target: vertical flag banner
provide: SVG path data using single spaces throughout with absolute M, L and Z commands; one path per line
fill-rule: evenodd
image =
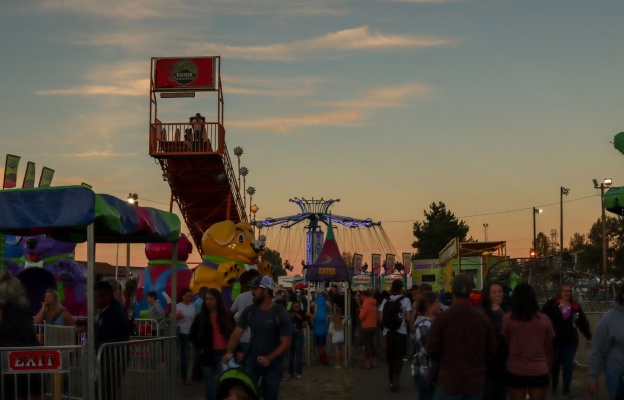
M 24 177 L 22 188 L 34 188 L 35 186 L 35 178 L 36 172 L 35 163 L 29 161 L 27 164 L 27 168 Z
M 389 273 L 391 274 L 394 272 L 395 268 L 396 256 L 393 254 L 386 254 L 386 269 L 385 273 Z
M 43 167 L 38 187 L 50 187 L 54 174 L 55 171 L 49 168 L 45 167 Z
M 373 275 L 380 275 L 381 273 L 381 255 L 379 254 L 373 254 L 372 257 L 372 271 Z
M 409 274 L 412 269 L 411 257 L 411 253 L 402 253 L 402 262 L 404 266 L 404 272 L 405 274 Z
M 13 155 L 7 154 L 5 166 L 5 171 L 4 178 L 3 189 L 15 188 L 17 183 L 17 176 L 18 168 L 21 157 Z
M 354 275 L 358 275 L 362 273 L 361 269 L 363 262 L 363 255 L 355 253 L 353 257 L 353 273 Z

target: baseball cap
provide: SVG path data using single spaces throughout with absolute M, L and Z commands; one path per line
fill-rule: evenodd
M 275 286 L 274 282 L 270 277 L 266 276 L 254 276 L 249 282 L 247 286 L 250 288 L 267 288 L 265 289 L 273 290 L 274 286 Z
M 346 290 L 344 287 L 340 289 L 339 292 L 341 293 L 345 293 L 346 291 Z
M 451 282 L 451 288 L 453 293 L 461 295 L 468 295 L 471 293 L 473 286 L 473 281 L 467 274 L 460 273 L 455 276 Z
M 392 283 L 392 289 L 396 289 L 395 290 L 403 288 L 403 284 L 402 280 L 394 280 Z

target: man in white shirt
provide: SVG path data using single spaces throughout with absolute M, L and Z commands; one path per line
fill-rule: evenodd
M 389 300 L 384 300 L 380 306 L 379 317 L 384 327 L 383 334 L 386 338 L 387 350 L 388 375 L 391 383 L 391 390 L 395 393 L 399 388 L 399 381 L 403 365 L 403 357 L 406 351 L 406 343 L 408 332 L 406 321 L 411 321 L 411 313 L 412 307 L 409 299 L 402 294 L 403 284 L 402 280 L 396 280 L 392 282 L 391 293 Z M 396 302 L 401 306 L 396 308 L 401 311 L 395 315 L 390 316 L 388 311 L 384 317 L 384 310 L 389 302 Z M 399 320 L 398 328 L 390 326 L 394 320 Z
M 247 284 L 249 283 L 250 279 L 260 274 L 257 270 L 250 270 L 243 273 L 240 278 L 241 282 L 241 289 L 246 291 L 238 296 L 233 303 L 230 309 L 234 316 L 237 323 L 243 310 L 253 304 L 253 297 L 252 292 L 248 290 Z M 244 366 L 249 353 L 250 345 L 251 331 L 249 326 L 245 331 L 240 340 L 240 347 L 243 354 L 243 360 L 241 364 Z

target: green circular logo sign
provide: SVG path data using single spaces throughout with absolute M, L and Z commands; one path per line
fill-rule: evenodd
M 196 80 L 198 73 L 198 69 L 195 63 L 190 60 L 180 60 L 173 66 L 171 74 L 168 81 L 173 81 L 181 85 L 188 85 L 192 83 Z

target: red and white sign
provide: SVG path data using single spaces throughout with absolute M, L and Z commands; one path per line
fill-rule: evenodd
M 42 372 L 51 372 L 58 371 L 62 368 L 61 353 L 57 350 L 25 350 L 23 351 L 10 351 L 8 354 L 8 359 L 9 363 L 8 368 L 10 372 L 27 372 L 31 371 Z
M 215 90 L 215 58 L 167 58 L 165 59 L 157 59 L 155 62 L 154 80 L 155 84 L 155 91 L 172 90 L 178 91 L 189 90 L 195 91 L 202 90 Z

